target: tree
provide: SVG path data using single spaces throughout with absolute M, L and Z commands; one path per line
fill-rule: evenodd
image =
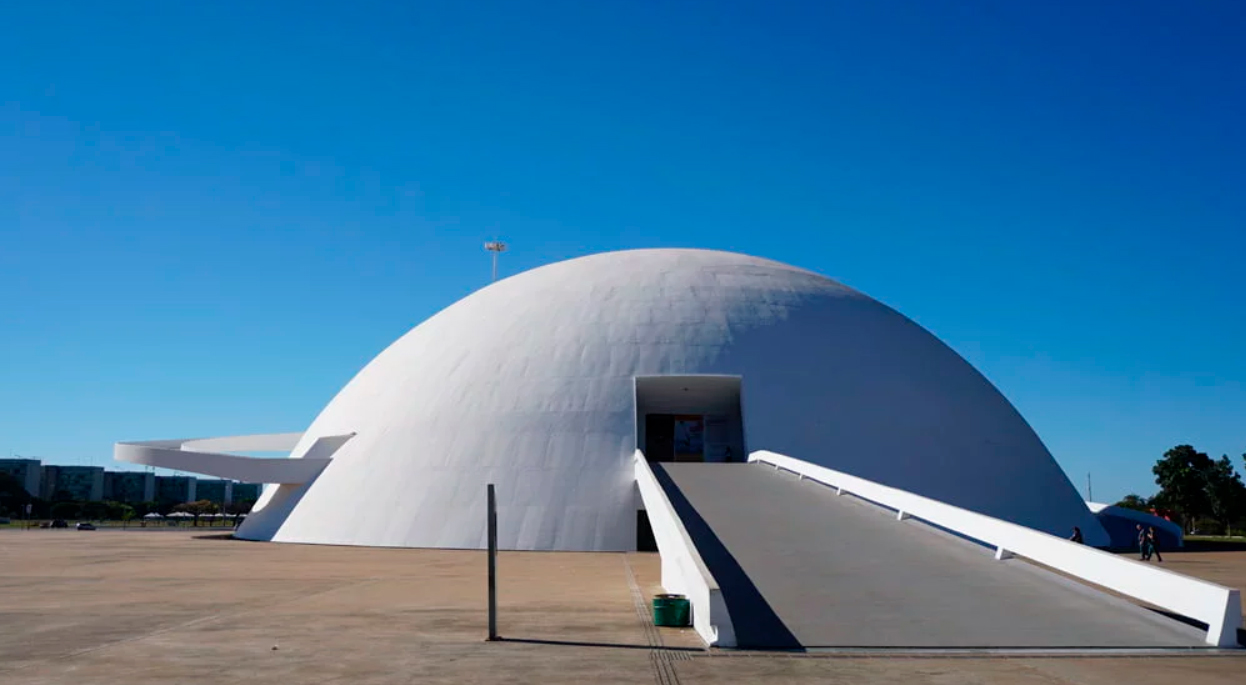
M 1156 462 L 1153 471 L 1161 491 L 1155 498 L 1176 512 L 1187 527 L 1198 517 L 1210 512 L 1210 504 L 1207 489 L 1207 475 L 1213 463 L 1207 454 L 1196 451 L 1191 445 L 1179 445 L 1167 451 L 1162 458 Z
M 237 515 L 249 513 L 255 502 L 253 499 L 246 499 L 233 502 L 226 505 L 225 513 L 233 515 Z
M 52 519 L 71 519 L 78 518 L 81 506 L 78 502 L 72 501 L 58 501 L 52 504 L 50 511 Z
M 97 501 L 89 501 L 82 504 L 80 508 L 80 517 L 92 520 L 102 520 L 109 516 L 109 508 L 107 502 Z
M 1149 512 L 1152 507 L 1151 502 L 1146 498 L 1131 493 L 1127 495 L 1121 500 L 1114 505 L 1122 508 L 1145 512 Z
M 1246 508 L 1246 488 L 1241 479 L 1240 475 L 1236 473 L 1228 456 L 1224 454 L 1221 459 L 1212 463 L 1205 473 L 1208 505 L 1208 514 L 1226 528 L 1226 534 L 1231 535 L 1231 524 L 1238 519 Z
M 103 502 L 107 510 L 107 514 L 106 515 L 108 520 L 121 520 L 124 510 L 124 508 L 128 506 L 120 502 L 112 500 L 107 500 Z
M 241 517 L 249 513 L 256 501 L 252 499 L 245 499 L 226 504 L 224 513 L 233 516 L 233 525 L 237 527 Z
M 0 515 L 17 516 L 25 515 L 25 505 L 31 502 L 31 498 L 22 483 L 9 473 L 0 472 Z
M 174 511 L 183 511 L 194 515 L 193 525 L 198 526 L 198 520 L 201 515 L 215 513 L 218 509 L 217 505 L 213 502 L 205 499 L 187 503 L 180 504 L 174 507 Z

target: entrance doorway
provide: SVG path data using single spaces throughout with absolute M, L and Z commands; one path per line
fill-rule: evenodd
M 745 462 L 747 455 L 741 405 L 741 376 L 635 376 L 636 444 L 644 453 L 648 462 Z M 641 509 L 637 512 L 636 533 L 636 547 L 638 551 L 656 551 L 656 543 L 647 513 Z
M 712 462 L 745 461 L 746 455 L 741 406 L 741 378 L 737 376 L 706 376 L 639 376 L 635 378 L 635 393 L 637 444 L 650 462 Z

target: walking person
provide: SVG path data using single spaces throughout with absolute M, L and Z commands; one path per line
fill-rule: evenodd
M 1084 541 L 1082 532 L 1078 526 L 1073 526 L 1073 532 L 1069 539 L 1075 543 L 1084 544 Z
M 1153 526 L 1148 526 L 1146 535 L 1147 547 L 1147 558 L 1149 559 L 1151 555 L 1155 556 L 1157 562 L 1162 563 L 1162 557 L 1159 550 L 1158 543 L 1158 536 Z
M 1136 537 L 1140 558 L 1140 560 L 1144 561 L 1148 560 L 1148 548 L 1145 530 L 1141 524 L 1136 525 Z

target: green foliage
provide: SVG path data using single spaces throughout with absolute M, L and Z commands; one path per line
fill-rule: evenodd
M 109 508 L 107 503 L 99 501 L 90 501 L 81 504 L 79 516 L 86 519 L 93 520 L 102 520 L 108 517 Z
M 180 504 L 174 507 L 173 510 L 189 513 L 194 515 L 194 525 L 198 526 L 198 520 L 201 515 L 216 513 L 220 510 L 217 504 L 207 499 L 186 503 Z
M 80 502 L 70 501 L 58 501 L 53 503 L 50 509 L 50 516 L 55 519 L 72 519 L 79 518 L 81 510 Z
M 1246 488 L 1227 455 L 1215 460 L 1187 445 L 1179 445 L 1167 451 L 1152 469 L 1161 490 L 1148 503 L 1156 509 L 1172 511 L 1189 528 L 1206 529 L 1209 522 L 1217 529 L 1228 530 L 1246 514 Z
M 1145 512 L 1151 511 L 1151 504 L 1149 500 L 1136 494 L 1131 494 L 1127 495 L 1121 500 L 1114 505 L 1118 507 Z
M 10 474 L 0 472 L 0 515 L 18 518 L 24 514 L 24 507 L 32 499 L 21 482 Z
M 106 508 L 106 518 L 109 520 L 128 520 L 134 517 L 134 508 L 129 505 L 119 502 L 111 501 L 102 502 Z
M 1230 531 L 1233 522 L 1239 519 L 1246 510 L 1246 487 L 1243 483 L 1240 476 L 1236 473 L 1228 456 L 1224 455 L 1221 459 L 1212 463 L 1206 472 L 1208 509 L 1211 518 L 1223 526 L 1226 531 Z
M 224 513 L 235 516 L 249 513 L 251 509 L 255 504 L 255 500 L 251 499 L 246 499 L 233 502 L 225 505 L 225 511 Z
M 1191 445 L 1179 445 L 1167 451 L 1152 469 L 1162 492 L 1155 498 L 1179 515 L 1182 520 L 1189 522 L 1210 512 L 1210 504 L 1207 489 L 1207 474 L 1213 462 L 1205 453 L 1198 452 Z

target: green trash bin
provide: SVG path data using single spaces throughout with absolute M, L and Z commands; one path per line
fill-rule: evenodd
M 677 627 L 684 627 L 690 625 L 690 604 L 685 596 L 677 594 L 661 594 L 654 597 L 653 602 L 653 616 L 654 624 L 658 626 Z

